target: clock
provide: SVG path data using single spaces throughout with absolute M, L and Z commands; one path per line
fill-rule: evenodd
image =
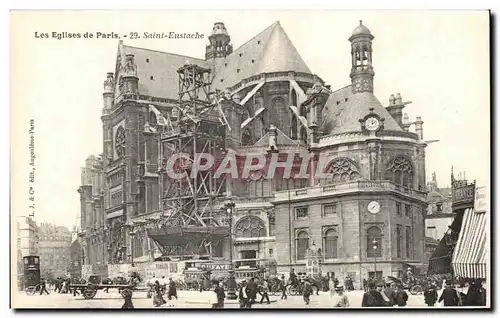
M 379 129 L 380 125 L 380 123 L 378 119 L 374 117 L 368 117 L 370 118 L 366 119 L 365 124 L 366 129 L 367 129 L 370 131 L 375 131 Z
M 371 201 L 368 205 L 368 211 L 373 214 L 375 214 L 379 212 L 380 210 L 380 204 L 376 201 Z

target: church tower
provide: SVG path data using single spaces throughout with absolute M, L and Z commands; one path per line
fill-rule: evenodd
M 206 46 L 206 60 L 217 58 L 223 58 L 232 53 L 232 44 L 230 44 L 231 39 L 223 22 L 215 22 L 211 35 L 209 37 L 210 44 Z
M 350 75 L 352 83 L 352 87 L 353 93 L 369 92 L 373 93 L 373 84 L 374 72 L 372 64 L 372 41 L 374 37 L 368 28 L 362 24 L 360 20 L 360 25 L 354 29 L 352 35 L 349 39 L 351 46 L 352 66 Z

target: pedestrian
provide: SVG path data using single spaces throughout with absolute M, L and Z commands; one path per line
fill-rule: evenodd
M 394 304 L 398 306 L 399 307 L 405 307 L 407 304 L 408 298 L 408 294 L 404 291 L 402 286 L 398 284 L 393 294 L 393 298 Z
M 204 286 L 204 282 L 202 277 L 200 277 L 199 282 L 199 289 L 200 293 L 205 290 Z
M 224 301 L 226 296 L 225 293 L 223 286 L 222 288 L 222 283 L 219 281 L 216 286 L 214 290 L 214 292 L 216 295 L 217 299 L 217 303 L 213 304 L 212 308 L 224 308 Z
M 465 298 L 465 302 L 466 306 L 486 306 L 486 290 L 482 287 L 482 283 L 481 279 L 475 279 L 469 287 L 467 294 Z
M 382 292 L 382 287 L 384 286 L 377 286 L 372 280 L 368 285 L 368 291 L 364 293 L 362 301 L 362 307 L 384 307 L 391 306 L 389 300 Z
M 439 302 L 445 301 L 444 302 L 444 306 L 458 306 L 460 301 L 460 299 L 456 290 L 452 285 L 452 282 L 448 279 L 445 283 L 445 287 L 438 301 Z
M 168 284 L 167 280 L 164 275 L 163 275 L 161 279 L 160 280 L 160 285 L 162 293 L 163 294 L 165 294 L 166 290 L 167 282 Z
M 333 307 L 349 307 L 349 301 L 347 295 L 345 295 L 344 290 L 342 286 L 339 286 L 335 288 L 335 294 L 333 297 Z
M 425 302 L 429 307 L 433 307 L 435 304 L 438 298 L 437 288 L 436 288 L 435 284 L 431 282 L 432 283 L 427 284 L 427 285 L 424 289 L 424 296 Z
M 257 296 L 258 291 L 258 287 L 256 281 L 255 283 L 255 278 L 251 278 L 247 285 L 246 289 L 249 301 L 252 304 L 254 304 Z
M 396 302 L 395 299 L 396 284 L 394 283 L 388 283 L 390 284 L 386 284 L 386 288 L 383 290 L 383 294 L 385 294 L 389 300 L 390 304 L 390 306 L 394 306 Z
M 336 294 L 335 286 L 334 282 L 334 278 L 333 277 L 330 279 L 329 286 L 330 296 L 333 298 Z
M 159 307 L 166 303 L 166 302 L 163 297 L 160 284 L 158 280 L 156 280 L 154 284 L 154 291 L 153 304 L 155 307 Z
M 176 285 L 172 278 L 169 278 L 169 284 L 168 299 L 171 300 L 173 296 L 174 297 L 178 300 L 177 291 Z
M 364 292 L 367 292 L 368 290 L 368 282 L 365 277 L 363 280 L 363 288 Z
M 134 309 L 134 307 L 132 301 L 132 297 L 133 293 L 131 287 L 126 287 L 121 293 L 121 294 L 124 299 L 124 303 L 121 308 L 124 309 Z
M 49 293 L 46 287 L 46 280 L 42 278 L 40 282 L 40 295 L 43 295 L 44 291 L 48 296 Z
M 251 303 L 249 299 L 249 297 L 247 293 L 247 284 L 245 280 L 244 279 L 241 283 L 241 286 L 239 290 L 239 294 L 238 299 L 239 297 L 240 308 L 251 308 Z
M 289 276 L 289 281 L 292 286 L 296 286 L 297 284 L 297 277 L 295 273 L 294 268 L 292 268 L 290 273 Z
M 310 301 L 310 296 L 313 292 L 312 287 L 308 280 L 305 280 L 303 283 L 303 298 L 305 302 L 306 305 L 309 305 Z
M 281 298 L 281 300 L 286 299 L 287 299 L 286 289 L 287 287 L 287 283 L 284 275 L 282 275 L 280 280 L 279 282 L 279 286 L 282 293 Z
M 261 290 L 261 298 L 260 303 L 262 304 L 265 298 L 267 300 L 267 304 L 270 304 L 270 301 L 268 293 L 269 291 L 268 283 L 265 279 L 262 281 Z

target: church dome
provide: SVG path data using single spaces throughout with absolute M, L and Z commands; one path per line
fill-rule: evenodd
M 360 20 L 360 24 L 353 30 L 352 36 L 359 35 L 371 35 L 371 33 L 369 29 L 365 26 L 362 24 L 362 20 Z
M 211 36 L 216 35 L 222 34 L 224 35 L 228 35 L 227 29 L 226 28 L 224 24 L 225 23 L 219 22 L 215 22 L 214 25 Z

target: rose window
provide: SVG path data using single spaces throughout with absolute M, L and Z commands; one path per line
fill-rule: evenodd
M 356 166 L 349 160 L 345 158 L 340 158 L 334 160 L 330 165 L 327 173 L 332 174 L 333 183 L 347 182 L 352 180 L 356 180 L 360 178 L 359 172 Z
M 240 220 L 236 225 L 236 237 L 247 237 L 251 238 L 256 237 L 266 237 L 266 230 L 264 222 L 259 218 L 255 216 L 249 216 Z

